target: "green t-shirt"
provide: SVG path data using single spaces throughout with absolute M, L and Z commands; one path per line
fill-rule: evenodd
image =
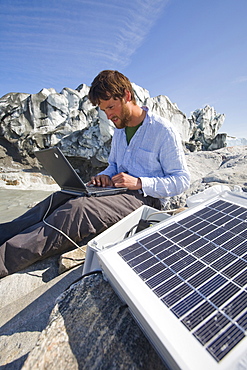
M 144 122 L 142 122 L 136 126 L 132 127 L 130 127 L 126 126 L 125 129 L 127 144 L 129 145 L 130 142 L 132 138 L 138 129 L 142 124 Z

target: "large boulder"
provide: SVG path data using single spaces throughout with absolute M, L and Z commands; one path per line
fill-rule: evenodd
M 102 167 L 107 163 L 114 126 L 97 107 L 93 107 L 87 96 L 89 89 L 88 85 L 82 84 L 76 89 L 65 88 L 59 93 L 52 88 L 42 90 L 36 94 L 10 93 L 3 96 L 0 100 L 0 145 L 10 152 L 15 148 L 17 153 L 13 158 L 24 163 L 29 163 L 33 164 L 34 150 L 41 149 L 56 145 L 60 147 L 67 156 L 74 159 L 95 161 L 96 167 Z M 193 113 L 191 118 L 186 118 L 185 114 L 178 108 L 176 104 L 171 102 L 168 97 L 162 95 L 152 98 L 147 90 L 133 83 L 136 98 L 139 105 L 146 105 L 153 111 L 170 120 L 179 132 L 183 143 L 191 151 L 202 149 L 217 149 L 225 146 L 225 137 L 221 136 L 220 140 L 216 139 L 218 130 L 224 121 L 224 115 L 216 113 L 214 109 L 207 106 L 201 110 L 197 110 Z
M 166 368 L 131 316 L 127 307 L 114 292 L 108 282 L 104 280 L 101 274 L 94 274 L 84 278 L 79 282 L 73 285 L 60 296 L 50 318 L 49 324 L 41 334 L 36 345 L 29 355 L 22 368 L 23 370 L 46 369 L 139 369 L 153 369 L 162 370 Z
M 166 206 L 167 209 L 171 208 L 171 209 L 185 206 L 187 198 L 204 190 L 215 185 L 227 185 L 232 190 L 237 186 L 240 190 L 247 192 L 247 146 L 238 146 L 234 147 L 228 147 L 213 151 L 203 151 L 186 153 L 186 159 L 191 177 L 191 183 L 189 188 L 187 191 L 180 195 L 170 198 Z
M 225 118 L 224 114 L 217 114 L 214 108 L 207 105 L 202 109 L 198 109 L 193 112 L 189 121 L 196 126 L 192 138 L 191 136 L 191 141 L 200 142 L 202 146 L 202 150 L 212 150 L 221 148 L 225 146 L 226 138 L 226 134 L 220 134 L 222 135 L 217 134 L 223 123 Z M 218 139 L 215 139 L 217 136 L 218 135 Z

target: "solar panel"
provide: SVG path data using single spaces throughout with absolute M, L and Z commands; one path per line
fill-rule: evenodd
M 247 198 L 230 192 L 226 192 L 204 203 L 167 220 L 114 247 L 99 253 L 100 263 L 108 278 L 120 295 L 128 304 L 133 314 L 168 366 L 181 368 L 198 369 L 209 368 L 216 369 L 231 368 L 240 361 L 246 365 L 247 361 L 246 341 L 247 318 Z

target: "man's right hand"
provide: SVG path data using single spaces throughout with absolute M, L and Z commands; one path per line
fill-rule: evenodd
M 91 179 L 87 185 L 101 186 L 103 187 L 114 186 L 112 181 L 109 176 L 105 175 L 97 175 L 99 176 L 91 177 Z

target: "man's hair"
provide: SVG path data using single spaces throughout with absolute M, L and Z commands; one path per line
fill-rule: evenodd
M 136 101 L 131 83 L 128 78 L 121 73 L 117 71 L 111 70 L 104 70 L 97 75 L 93 81 L 89 92 L 88 96 L 92 104 L 96 106 L 100 104 L 100 100 L 108 100 L 111 98 L 118 99 L 123 99 L 127 89 L 131 94 L 131 101 L 136 105 Z

